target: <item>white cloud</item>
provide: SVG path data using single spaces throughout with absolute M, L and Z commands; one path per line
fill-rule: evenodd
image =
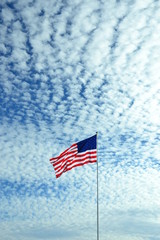
M 2 11 L 2 18 L 5 24 L 6 24 L 15 19 L 14 15 L 11 9 L 7 8 L 3 8 Z

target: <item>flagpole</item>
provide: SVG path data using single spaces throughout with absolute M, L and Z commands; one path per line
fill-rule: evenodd
M 99 240 L 99 182 L 98 179 L 99 181 L 98 176 L 98 142 L 97 140 L 96 142 L 97 142 L 97 240 Z M 97 139 L 98 140 L 98 136 L 98 132 L 96 132 L 96 137 Z

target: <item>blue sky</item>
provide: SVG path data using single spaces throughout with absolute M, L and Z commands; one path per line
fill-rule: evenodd
M 0 98 L 0 135 L 1 139 L 0 152 L 0 240 L 36 240 L 40 239 L 51 240 L 81 240 L 96 239 L 96 164 L 85 165 L 64 174 L 56 180 L 53 166 L 48 162 L 50 158 L 59 154 L 73 143 L 94 135 L 98 130 L 99 188 L 100 240 L 160 240 L 160 73 L 159 68 L 160 50 L 160 1 L 146 0 L 135 1 L 95 0 L 49 0 L 45 1 L 39 0 L 1 0 L 0 7 Z

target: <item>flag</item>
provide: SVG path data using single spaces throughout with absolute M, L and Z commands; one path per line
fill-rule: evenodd
M 72 169 L 73 168 L 84 165 L 85 164 L 91 163 L 95 163 L 97 160 L 97 135 L 95 135 L 91 137 L 79 142 L 73 144 L 58 156 L 50 159 L 50 162 L 53 166 L 55 171 L 56 177 L 57 178 L 59 178 L 63 173 L 68 171 Z

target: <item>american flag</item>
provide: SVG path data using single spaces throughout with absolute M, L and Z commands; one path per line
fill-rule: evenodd
M 53 166 L 55 170 L 56 178 L 59 178 L 63 173 L 68 171 L 72 169 L 73 168 L 84 165 L 85 164 L 91 163 L 95 163 L 97 160 L 97 135 L 95 135 L 91 137 L 79 142 L 73 144 L 58 156 L 50 159 L 50 162 Z

